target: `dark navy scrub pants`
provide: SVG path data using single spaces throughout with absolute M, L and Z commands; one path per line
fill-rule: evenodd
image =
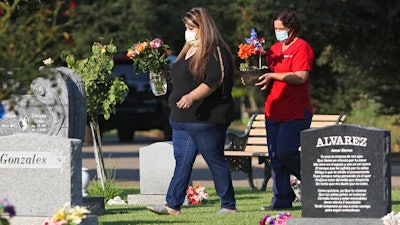
M 301 131 L 309 128 L 311 123 L 311 116 L 307 109 L 305 110 L 304 119 L 297 119 L 284 122 L 279 122 L 271 120 L 266 120 L 267 141 L 269 153 L 271 173 L 273 181 L 273 197 L 271 205 L 278 208 L 288 208 L 292 207 L 292 203 L 295 199 L 295 195 L 290 184 L 290 176 L 291 174 L 295 176 L 301 181 L 300 166 L 300 153 L 299 149 L 300 145 L 300 133 Z

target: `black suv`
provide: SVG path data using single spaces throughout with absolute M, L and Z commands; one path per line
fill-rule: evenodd
M 142 130 L 161 129 L 164 133 L 164 139 L 168 141 L 172 139 L 172 131 L 168 121 L 169 117 L 169 108 L 167 102 L 168 95 L 160 96 L 154 96 L 149 85 L 149 74 L 145 73 L 135 74 L 132 60 L 126 57 L 125 53 L 121 53 L 114 56 L 114 64 L 113 73 L 123 79 L 129 88 L 129 91 L 123 103 L 116 105 L 116 114 L 112 114 L 109 120 L 105 120 L 103 116 L 99 116 L 99 126 L 102 133 L 109 130 L 117 129 L 119 140 L 123 142 L 131 142 L 134 138 L 135 131 Z M 170 62 L 174 61 L 175 56 L 170 56 Z

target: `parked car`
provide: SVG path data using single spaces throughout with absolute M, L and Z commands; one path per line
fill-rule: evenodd
M 123 142 L 129 142 L 134 140 L 135 131 L 158 129 L 163 131 L 165 140 L 172 140 L 172 131 L 169 122 L 169 112 L 170 112 L 167 101 L 168 95 L 160 96 L 154 96 L 149 85 L 149 74 L 145 73 L 135 74 L 132 60 L 126 57 L 125 53 L 115 54 L 113 73 L 123 79 L 129 88 L 129 91 L 123 103 L 116 105 L 116 113 L 111 115 L 110 120 L 105 120 L 103 116 L 99 116 L 99 126 L 102 133 L 109 130 L 116 129 L 117 131 L 119 140 Z M 170 58 L 172 64 L 175 60 L 176 56 L 171 55 Z

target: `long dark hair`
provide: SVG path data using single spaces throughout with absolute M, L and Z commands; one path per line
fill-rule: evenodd
M 183 18 L 183 22 L 186 24 L 190 24 L 191 26 L 199 28 L 200 42 L 199 48 L 193 56 L 193 60 L 190 61 L 189 68 L 190 72 L 195 75 L 195 80 L 200 83 L 204 80 L 206 65 L 208 61 L 209 56 L 216 52 L 217 45 L 223 47 L 229 51 L 228 45 L 226 44 L 217 28 L 213 19 L 206 9 L 201 7 L 195 7 L 188 11 Z M 185 44 L 178 56 L 177 60 L 184 58 L 190 46 L 187 42 Z

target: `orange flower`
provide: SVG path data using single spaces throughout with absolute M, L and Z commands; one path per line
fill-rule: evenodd
M 133 56 L 134 51 L 130 49 L 127 51 L 127 52 L 126 56 L 130 58 L 134 57 Z
M 256 48 L 252 45 L 248 44 L 240 44 L 239 46 L 239 50 L 237 54 L 240 58 L 245 60 L 246 59 L 247 59 L 252 56 L 256 54 L 255 49 Z
M 140 43 L 139 43 L 135 45 L 135 50 L 139 52 L 141 52 L 145 50 L 148 44 L 148 42 L 142 42 Z

